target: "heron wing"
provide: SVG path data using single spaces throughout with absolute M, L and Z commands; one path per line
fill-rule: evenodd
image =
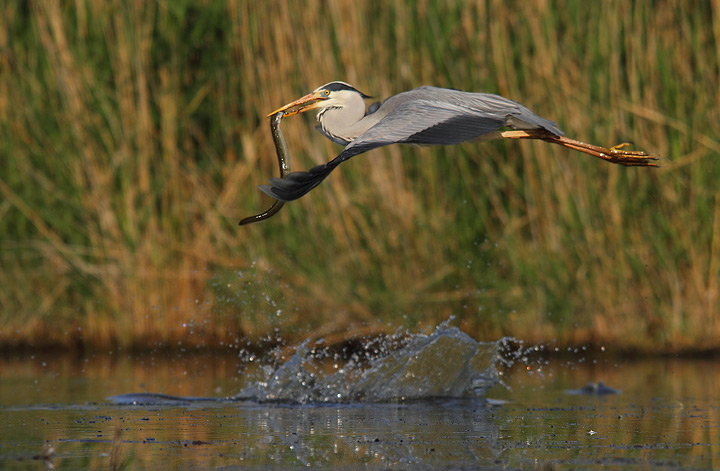
M 397 143 L 431 145 L 452 145 L 475 139 L 499 129 L 508 124 L 508 120 L 519 114 L 515 106 L 520 106 L 521 111 L 526 109 L 516 103 L 497 96 L 498 103 L 476 99 L 461 103 L 421 98 L 410 93 L 428 91 L 423 88 L 395 96 L 396 101 L 388 100 L 376 113 L 386 113 L 379 121 L 345 147 L 337 157 L 325 164 L 317 166 L 305 172 L 292 172 L 285 178 L 272 178 L 269 185 L 261 185 L 259 189 L 272 197 L 284 201 L 294 200 L 304 195 L 320 183 L 333 170 L 341 163 L 354 156 L 379 147 Z
M 356 154 L 378 147 L 395 143 L 434 145 L 453 145 L 477 138 L 497 130 L 506 124 L 507 114 L 499 110 L 478 110 L 470 107 L 447 103 L 424 100 L 413 100 L 400 104 L 377 123 L 349 144 L 343 152 Z
M 354 156 L 376 148 L 396 143 L 451 145 L 471 140 L 496 130 L 504 126 L 506 118 L 498 113 L 487 112 L 480 114 L 464 107 L 446 103 L 438 103 L 422 100 L 415 100 L 401 103 L 393 108 L 386 116 L 349 144 L 345 148 L 337 157 L 325 164 L 317 166 L 305 172 L 292 172 L 284 178 L 272 178 L 269 185 L 260 186 L 261 191 L 276 199 L 288 201 L 301 197 L 320 183 L 335 168 L 344 161 Z

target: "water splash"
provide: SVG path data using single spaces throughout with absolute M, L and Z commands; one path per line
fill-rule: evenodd
M 267 368 L 264 379 L 247 386 L 232 399 L 265 402 L 270 401 L 300 403 L 338 403 L 361 402 L 417 401 L 441 398 L 483 398 L 486 390 L 499 382 L 497 369 L 498 351 L 496 343 L 479 343 L 456 328 L 443 323 L 430 334 L 417 334 L 404 337 L 402 342 L 391 336 L 375 350 L 375 354 L 366 362 L 353 357 L 343 365 L 328 373 L 323 372 L 324 359 L 312 354 L 309 342 L 302 343 L 287 361 L 276 367 Z

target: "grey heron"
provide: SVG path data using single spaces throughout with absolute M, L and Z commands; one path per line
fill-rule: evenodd
M 538 139 L 553 143 L 603 159 L 609 162 L 629 166 L 658 166 L 653 161 L 658 160 L 644 152 L 622 150 L 628 143 L 606 148 L 566 138 L 556 123 L 537 115 L 519 103 L 495 94 L 466 92 L 457 90 L 425 86 L 392 96 L 376 107 L 366 110 L 365 99 L 371 98 L 347 83 L 335 81 L 321 86 L 305 96 L 282 107 L 270 114 L 287 116 L 311 110 L 317 110 L 318 130 L 332 141 L 345 146 L 342 152 L 329 162 L 304 171 L 288 173 L 284 178 L 272 178 L 269 185 L 261 185 L 259 189 L 279 201 L 290 201 L 303 196 L 319 184 L 341 163 L 352 157 L 376 148 L 396 143 L 422 145 L 453 145 L 472 140 L 513 139 Z

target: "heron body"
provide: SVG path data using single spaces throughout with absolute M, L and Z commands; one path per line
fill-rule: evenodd
M 427 145 L 451 145 L 488 136 L 500 128 L 506 126 L 516 129 L 544 129 L 556 135 L 564 135 L 555 123 L 540 117 L 520 104 L 497 95 L 481 93 L 473 93 L 427 86 L 418 88 L 390 97 L 372 114 L 365 113 L 364 95 L 347 85 L 348 89 L 339 91 L 338 104 L 325 103 L 317 116 L 321 132 L 332 140 L 348 145 L 362 136 L 362 140 L 354 145 L 376 143 L 375 147 L 395 143 Z
M 307 95 L 273 112 L 271 116 L 281 112 L 286 116 L 314 109 L 318 110 L 318 130 L 331 140 L 346 147 L 339 155 L 327 163 L 313 168 L 306 172 L 293 172 L 282 178 L 272 178 L 269 185 L 261 185 L 260 189 L 277 200 L 288 201 L 301 197 L 319 184 L 341 163 L 354 156 L 376 148 L 392 144 L 437 145 L 453 145 L 468 141 L 507 138 L 540 139 L 555 143 L 623 165 L 655 165 L 647 161 L 655 159 L 642 152 L 623 151 L 619 150 L 623 145 L 608 149 L 568 139 L 553 121 L 540 117 L 519 103 L 494 94 L 466 92 L 457 90 L 425 86 L 394 95 L 386 100 L 376 109 L 366 110 L 365 99 L 370 98 L 349 84 L 335 81 L 324 85 Z M 507 127 L 510 131 L 500 131 Z

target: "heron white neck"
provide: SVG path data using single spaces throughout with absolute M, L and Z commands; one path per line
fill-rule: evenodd
M 349 143 L 367 130 L 367 126 L 362 123 L 362 119 L 365 115 L 365 103 L 362 97 L 358 93 L 348 91 L 342 98 L 342 103 L 338 100 L 330 99 L 317 115 L 317 119 L 325 133 L 339 140 Z

